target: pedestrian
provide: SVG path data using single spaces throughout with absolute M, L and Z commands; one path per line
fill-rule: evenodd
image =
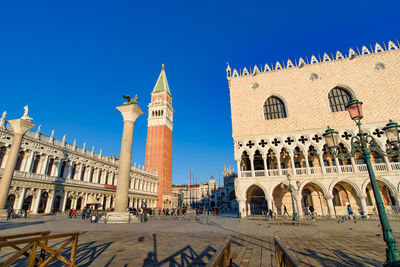
M 71 219 L 72 217 L 75 218 L 76 216 L 76 209 L 73 209 L 71 215 Z
M 10 205 L 7 210 L 7 220 L 11 220 L 12 218 L 13 209 Z
M 311 204 L 309 207 L 310 215 L 314 215 L 314 210 L 315 210 L 313 206 Z
M 69 212 L 68 218 L 72 218 L 72 209 L 70 209 Z
M 84 208 L 82 212 L 82 214 L 81 219 L 84 220 L 86 219 L 86 208 Z
M 355 218 L 355 217 L 354 213 L 351 208 L 350 204 L 348 204 L 347 207 L 348 214 L 349 216 L 349 220 L 350 220 L 352 216 L 354 220 Z
M 273 219 L 274 215 L 273 211 L 271 210 L 273 209 L 269 209 L 268 214 L 269 218 L 272 219 Z
M 289 217 L 289 213 L 288 213 L 286 205 L 284 205 L 284 211 L 283 215 L 287 214 Z

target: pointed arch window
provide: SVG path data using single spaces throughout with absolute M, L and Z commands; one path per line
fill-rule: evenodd
M 264 106 L 264 119 L 267 120 L 271 120 L 275 119 L 286 118 L 287 116 L 285 105 L 283 101 L 279 98 L 274 96 L 271 96 L 265 101 Z
M 339 87 L 335 87 L 328 93 L 329 104 L 332 112 L 337 112 L 344 111 L 346 110 L 346 106 L 352 98 L 353 97 L 351 93 L 347 90 Z

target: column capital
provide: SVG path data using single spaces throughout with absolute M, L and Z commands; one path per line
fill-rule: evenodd
M 13 129 L 14 133 L 19 134 L 24 134 L 26 131 L 35 126 L 36 125 L 28 120 L 22 119 L 16 119 L 8 121 L 11 125 Z
M 333 199 L 333 195 L 329 194 L 325 195 L 324 198 L 328 200 L 332 200 Z
M 135 122 L 136 118 L 140 115 L 144 113 L 141 109 L 137 104 L 131 104 L 129 105 L 124 105 L 116 107 L 121 113 L 123 117 L 124 121 L 128 121 Z

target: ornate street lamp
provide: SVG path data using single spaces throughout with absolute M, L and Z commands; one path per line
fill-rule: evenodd
M 292 221 L 297 221 L 298 219 L 295 207 L 293 195 L 293 190 L 295 190 L 294 186 L 291 183 L 291 175 L 289 174 L 287 174 L 288 184 L 288 188 L 291 195 L 292 206 L 293 214 Z M 296 183 L 299 188 L 299 186 L 300 182 L 298 180 Z M 281 188 L 284 188 L 284 185 L 281 181 Z
M 370 135 L 364 133 L 361 127 L 361 119 L 363 118 L 362 107 L 363 103 L 354 98 L 349 103 L 346 107 L 352 120 L 356 122 L 359 131 L 358 135 L 351 138 L 351 153 L 344 153 L 339 150 L 339 137 L 338 132 L 328 126 L 328 127 L 323 136 L 325 139 L 327 145 L 334 156 L 344 160 L 353 157 L 356 152 L 362 152 L 366 163 L 373 191 L 382 228 L 384 241 L 387 243 L 386 254 L 386 261 L 384 266 L 400 266 L 400 252 L 396 247 L 396 240 L 389 223 L 382 199 L 375 176 L 372 164 L 370 158 L 370 151 L 374 151 L 383 156 L 395 156 L 400 153 L 399 144 L 399 125 L 391 120 L 389 122 L 383 129 L 387 137 L 388 141 L 386 145 L 386 154 L 382 149 L 374 138 Z

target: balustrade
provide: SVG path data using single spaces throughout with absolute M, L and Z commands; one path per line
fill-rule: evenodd
M 358 164 L 357 167 L 360 173 L 361 172 L 367 172 L 368 171 L 367 166 L 366 164 Z
M 342 173 L 349 173 L 354 172 L 352 165 L 342 165 L 340 166 L 341 168 Z
M 387 165 L 384 163 L 376 163 L 378 164 L 373 164 L 374 168 L 375 171 L 379 172 L 383 171 L 387 171 Z
M 257 177 L 261 177 L 266 175 L 265 174 L 264 170 L 256 170 L 255 172 L 255 176 Z
M 400 171 L 400 163 L 398 162 L 392 162 L 391 165 L 392 170 L 399 171 Z
M 390 162 L 390 170 L 385 163 L 377 163 L 373 164 L 374 170 L 378 172 L 396 171 L 400 171 L 400 162 Z M 309 167 L 309 173 L 306 168 L 294 168 L 295 175 L 322 175 L 321 167 Z M 276 176 L 280 176 L 278 169 L 270 169 L 266 170 L 258 170 L 254 171 L 254 177 Z M 355 171 L 352 165 L 339 165 L 341 173 L 354 173 Z M 338 169 L 337 166 L 324 166 L 326 174 L 336 174 Z M 354 167 L 359 171 L 357 172 L 368 172 L 366 164 L 359 164 Z M 292 169 L 281 169 L 281 176 L 285 176 L 288 174 L 293 174 Z M 242 177 L 253 177 L 251 171 L 241 171 Z

